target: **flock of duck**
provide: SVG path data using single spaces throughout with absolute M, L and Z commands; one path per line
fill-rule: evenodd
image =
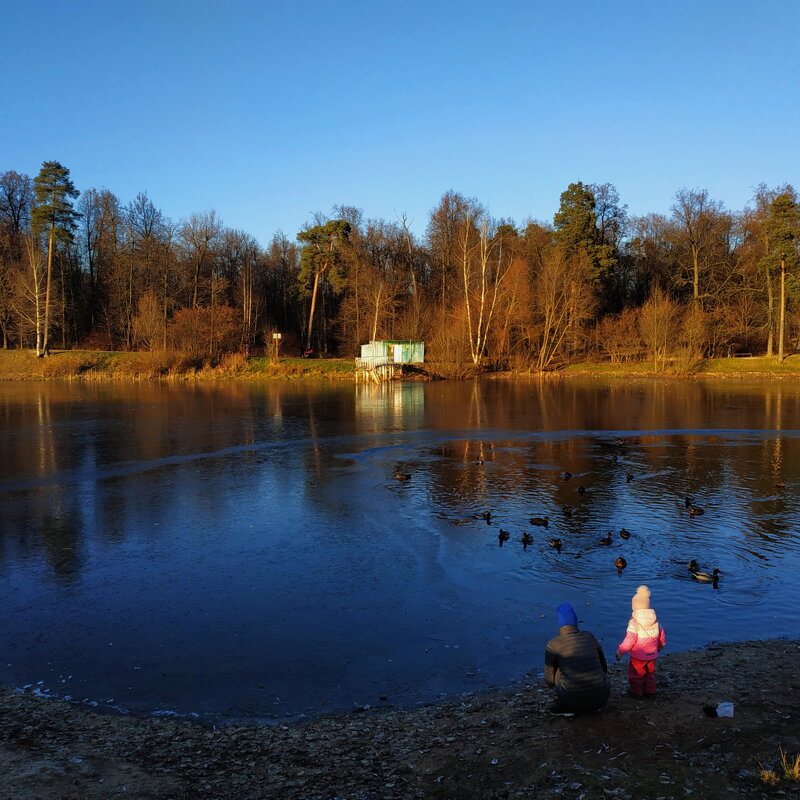
M 688 564 L 688 570 L 692 578 L 699 582 L 712 584 L 717 587 L 721 570 L 715 568 L 709 572 L 701 570 L 696 559 L 691 559 Z M 690 517 L 703 516 L 704 509 L 696 505 L 690 495 L 684 498 L 685 507 Z M 531 517 L 529 521 L 532 526 L 548 528 L 550 520 L 548 515 L 541 517 Z M 525 551 L 534 543 L 534 536 L 528 531 L 521 534 L 520 541 Z M 497 537 L 500 548 L 511 539 L 511 532 L 500 527 Z M 627 560 L 619 555 L 613 562 L 619 575 L 628 566 Z M 474 515 L 471 519 L 482 519 L 490 526 L 494 515 L 488 510 Z M 556 536 L 548 539 L 548 545 L 560 553 L 562 548 L 562 540 Z M 601 546 L 610 546 L 614 540 L 613 533 L 610 532 L 596 542 Z M 398 481 L 409 481 L 411 474 L 397 471 L 393 478 Z M 626 540 L 631 539 L 631 533 L 623 527 L 618 534 L 621 539 Z M 571 517 L 573 509 L 568 505 L 562 505 L 562 512 L 565 518 Z M 568 471 L 562 474 L 565 481 L 569 481 L 574 475 Z M 586 495 L 586 486 L 580 485 L 577 490 L 578 494 Z M 629 473 L 626 476 L 626 482 L 631 482 L 635 476 Z M 452 524 L 461 524 L 469 520 L 451 520 Z M 786 484 L 780 482 L 775 485 L 782 489 Z

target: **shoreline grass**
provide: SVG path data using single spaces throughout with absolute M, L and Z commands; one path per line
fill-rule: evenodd
M 0 351 L 0 380 L 177 380 L 285 379 L 316 378 L 338 380 L 354 380 L 354 361 L 350 359 L 318 359 L 253 357 L 248 359 L 238 353 L 226 355 L 215 361 L 171 351 L 137 352 L 103 351 L 54 351 L 46 358 L 37 358 L 33 351 L 23 350 Z
M 247 358 L 241 353 L 228 354 L 214 360 L 172 351 L 143 352 L 56 350 L 46 358 L 38 358 L 32 350 L 0 350 L 0 380 L 82 380 L 95 381 L 118 380 L 280 380 L 313 379 L 354 381 L 356 364 L 349 358 L 314 359 L 255 357 Z M 510 379 L 540 378 L 657 379 L 753 379 L 800 380 L 800 354 L 795 354 L 780 362 L 775 358 L 761 357 L 705 359 L 688 364 L 683 360 L 670 363 L 656 371 L 652 362 L 586 362 L 568 365 L 557 371 L 542 373 L 514 371 L 483 373 L 486 377 Z M 416 377 L 462 379 L 477 377 L 481 374 L 476 368 L 453 369 L 457 365 L 427 364 L 425 370 L 416 372 Z

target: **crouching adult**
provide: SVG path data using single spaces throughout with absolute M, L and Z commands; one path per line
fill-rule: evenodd
M 576 613 L 570 604 L 562 603 L 557 609 L 559 633 L 546 644 L 544 677 L 547 684 L 555 688 L 556 701 L 551 710 L 558 713 L 582 713 L 597 710 L 607 702 L 610 692 L 607 663 L 601 646 L 592 633 L 579 630 Z

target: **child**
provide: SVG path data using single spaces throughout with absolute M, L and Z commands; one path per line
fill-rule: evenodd
M 643 584 L 637 590 L 632 599 L 632 616 L 628 624 L 626 636 L 617 648 L 616 657 L 618 661 L 624 653 L 630 653 L 628 674 L 629 680 L 629 695 L 637 698 L 654 696 L 656 692 L 655 663 L 658 653 L 666 644 L 665 632 L 658 622 L 654 610 L 650 608 L 650 589 Z

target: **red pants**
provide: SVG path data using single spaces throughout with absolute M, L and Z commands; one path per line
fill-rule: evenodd
M 631 657 L 629 661 L 629 666 L 628 673 L 630 693 L 638 697 L 645 695 L 652 695 L 656 693 L 655 660 L 643 660 L 635 659 Z

